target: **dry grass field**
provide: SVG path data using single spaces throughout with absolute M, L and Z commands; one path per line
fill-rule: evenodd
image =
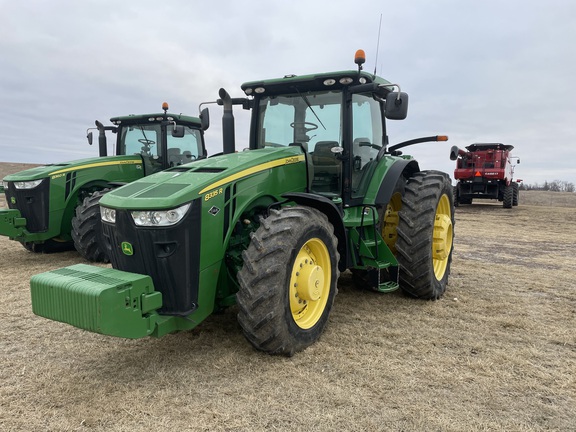
M 125 340 L 93 334 L 32 315 L 28 280 L 33 274 L 81 262 L 77 254 L 36 255 L 4 237 L 0 238 L 0 314 L 3 323 L 0 339 L 0 431 L 137 431 L 141 430 L 238 431 L 290 430 L 305 431 L 576 431 L 576 293 L 574 248 L 576 244 L 576 195 L 530 192 L 520 195 L 521 205 L 509 210 L 489 201 L 456 209 L 456 235 L 451 277 L 446 295 L 437 302 L 412 300 L 399 293 L 379 294 L 355 288 L 348 273 L 343 274 L 328 327 L 318 343 L 291 358 L 273 357 L 255 351 L 243 338 L 233 309 L 211 317 L 194 330 L 157 339 Z

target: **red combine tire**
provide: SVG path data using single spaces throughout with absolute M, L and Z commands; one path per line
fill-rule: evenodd
M 519 187 L 518 183 L 512 183 L 513 189 L 513 194 L 512 205 L 514 206 L 518 206 L 519 202 Z
M 514 189 L 513 188 L 512 184 L 507 186 L 506 186 L 504 190 L 503 201 L 503 207 L 506 208 L 512 208 L 513 204 Z

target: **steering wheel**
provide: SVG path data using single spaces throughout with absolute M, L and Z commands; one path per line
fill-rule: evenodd
M 318 125 L 314 123 L 308 122 L 293 122 L 289 125 L 293 128 L 304 126 L 304 130 L 306 133 L 310 131 L 318 129 Z M 308 127 L 305 126 L 310 126 Z
M 155 145 L 155 141 L 143 138 L 144 139 L 138 139 L 138 143 L 139 142 L 144 145 L 150 146 Z
M 373 148 L 377 150 L 380 150 L 381 148 L 381 146 L 367 142 L 360 142 L 359 147 L 369 147 Z

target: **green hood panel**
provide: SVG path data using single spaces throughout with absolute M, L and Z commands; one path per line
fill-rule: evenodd
M 212 192 L 231 182 L 280 166 L 305 162 L 304 154 L 300 147 L 293 147 L 260 149 L 217 156 L 177 167 L 152 175 L 117 189 L 105 195 L 101 201 L 102 205 L 113 208 L 136 209 L 162 209 L 173 208 L 203 196 L 207 197 Z
M 140 155 L 131 155 L 129 156 L 114 156 L 90 158 L 83 159 L 62 163 L 39 166 L 13 174 L 9 175 L 4 178 L 5 181 L 28 181 L 41 179 L 65 173 L 71 171 L 78 171 L 84 169 L 117 165 L 124 164 L 143 164 L 142 159 Z

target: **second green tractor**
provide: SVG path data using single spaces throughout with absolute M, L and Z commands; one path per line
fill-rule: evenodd
M 163 103 L 163 113 L 118 116 L 111 118 L 112 125 L 106 126 L 97 120 L 99 156 L 90 158 L 40 166 L 19 172 L 5 177 L 2 183 L 9 209 L 0 209 L 0 236 L 6 236 L 21 243 L 30 252 L 56 252 L 76 248 L 85 259 L 98 262 L 108 261 L 100 240 L 101 230 L 99 200 L 106 193 L 113 189 L 167 168 L 191 162 L 206 157 L 203 132 L 209 126 L 206 110 L 203 119 L 168 112 L 168 103 Z M 116 135 L 113 155 L 108 155 L 107 132 Z M 88 134 L 88 140 L 92 145 L 93 137 L 91 130 Z

